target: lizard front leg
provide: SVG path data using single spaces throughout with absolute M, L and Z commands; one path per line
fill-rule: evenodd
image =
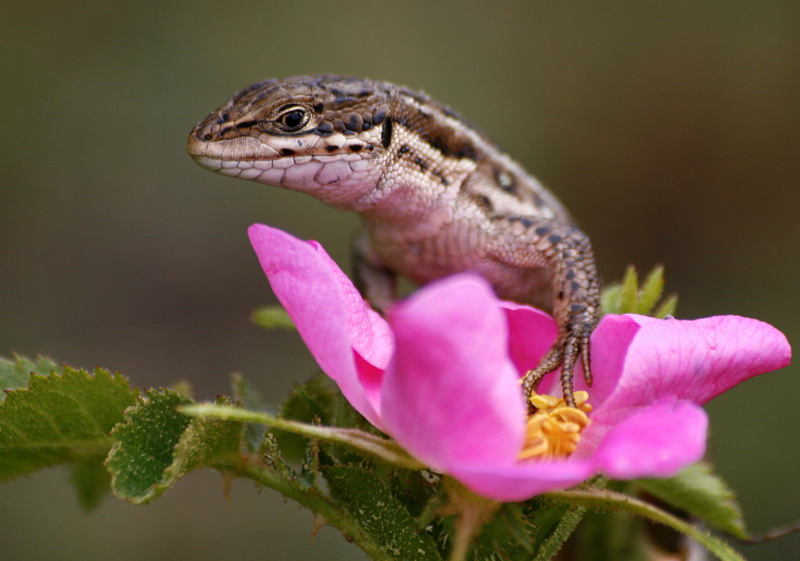
M 386 267 L 379 261 L 370 248 L 368 237 L 362 233 L 351 242 L 353 280 L 362 297 L 368 301 L 374 310 L 384 314 L 397 299 L 397 276 L 394 271 Z
M 574 369 L 578 359 L 582 360 L 586 384 L 591 385 L 590 337 L 599 320 L 600 312 L 600 282 L 589 238 L 578 229 L 556 221 L 533 220 L 525 217 L 511 217 L 503 219 L 504 225 L 513 236 L 518 255 L 532 254 L 541 256 L 545 262 L 545 266 L 553 271 L 553 316 L 559 327 L 558 338 L 550 350 L 541 360 L 538 366 L 527 374 L 523 380 L 525 396 L 529 398 L 545 375 L 561 367 L 561 382 L 564 399 L 568 405 L 574 407 L 573 386 Z

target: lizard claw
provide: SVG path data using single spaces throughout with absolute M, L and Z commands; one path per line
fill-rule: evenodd
M 527 400 L 536 389 L 544 376 L 561 367 L 560 376 L 564 400 L 568 406 L 575 407 L 573 385 L 574 369 L 578 359 L 582 360 L 584 371 L 584 379 L 590 387 L 592 383 L 590 363 L 590 331 L 575 333 L 560 337 L 549 351 L 541 360 L 538 366 L 527 373 L 522 382 L 523 389 Z

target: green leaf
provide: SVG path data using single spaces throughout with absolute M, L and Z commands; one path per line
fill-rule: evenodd
M 296 329 L 293 322 L 283 307 L 277 306 L 266 306 L 258 308 L 251 313 L 251 320 L 257 325 L 265 329 L 277 329 L 292 330 Z
M 377 545 L 376 551 L 364 550 L 374 560 L 419 561 L 442 561 L 432 536 L 424 531 L 417 531 L 415 520 L 402 504 L 391 492 L 389 486 L 367 469 L 354 466 L 344 466 L 330 467 L 323 466 L 322 471 L 328 483 L 331 494 L 337 501 L 341 507 L 373 540 L 373 545 Z
M 657 265 L 651 270 L 640 289 L 637 300 L 636 313 L 643 314 L 650 314 L 663 293 L 664 281 L 664 269 L 663 265 Z
M 235 372 L 231 377 L 232 381 L 233 397 L 236 403 L 248 410 L 265 411 L 267 406 L 259 392 L 253 387 L 245 377 Z M 251 423 L 246 423 L 244 431 L 244 442 L 249 452 L 255 452 L 261 448 L 264 443 L 266 428 L 262 425 Z
M 653 313 L 653 317 L 662 319 L 668 316 L 673 316 L 676 310 L 678 301 L 678 296 L 673 294 L 664 299 L 658 307 Z
M 98 368 L 93 375 L 83 371 L 65 367 L 62 374 L 45 375 L 31 374 L 28 387 L 8 391 L 6 398 L 0 405 L 0 481 L 59 464 L 96 460 L 97 455 L 105 455 L 113 443 L 108 435 L 116 423 L 122 420 L 123 411 L 134 402 L 136 394 L 124 377 Z
M 741 538 L 746 538 L 748 534 L 745 527 L 741 510 L 735 498 L 735 494 L 713 470 L 709 464 L 701 462 L 687 467 L 674 477 L 667 479 L 645 479 L 636 481 L 637 485 L 671 506 L 677 507 L 729 534 Z
M 376 473 L 380 473 L 385 469 L 384 477 L 391 489 L 393 495 L 397 497 L 414 517 L 418 519 L 418 525 L 427 526 L 433 519 L 434 512 L 428 512 L 429 507 L 434 506 L 430 503 L 435 500 L 440 478 L 428 471 L 414 470 L 398 470 L 386 468 L 380 464 L 375 464 L 374 468 Z
M 612 283 L 604 287 L 601 294 L 601 307 L 604 314 L 620 314 L 620 305 L 622 286 L 619 282 L 616 283 Z
M 636 311 L 638 296 L 638 274 L 634 266 L 629 265 L 626 270 L 623 279 L 621 292 L 620 296 L 619 313 L 632 313 Z
M 554 557 L 572 533 L 583 515 L 585 508 L 574 508 L 567 505 L 534 499 L 522 504 L 505 504 L 498 512 L 495 517 L 484 526 L 477 540 L 472 556 L 477 559 L 500 559 L 512 561 L 548 560 Z
M 32 360 L 26 357 L 15 354 L 13 360 L 0 357 L 0 390 L 10 390 L 27 386 L 31 373 L 35 373 L 43 376 L 47 376 L 54 371 L 60 373 L 62 368 L 49 358 L 38 356 Z M 5 398 L 5 393 L 0 393 L 0 402 Z
M 165 477 L 163 482 L 156 487 L 162 494 L 179 479 L 194 470 L 213 466 L 218 463 L 237 459 L 240 455 L 240 448 L 242 441 L 244 423 L 211 418 L 198 418 L 193 420 L 181 436 L 180 440 L 175 447 L 173 463 L 165 470 Z M 216 403 L 223 404 L 230 404 L 230 398 L 219 398 Z
M 150 390 L 125 412 L 124 421 L 115 428 L 112 434 L 114 444 L 105 464 L 112 476 L 112 490 L 116 496 L 137 504 L 143 504 L 161 495 L 172 477 L 164 473 L 175 461 L 175 447 L 192 419 L 176 411 L 176 406 L 188 404 L 189 400 L 170 390 Z
M 307 423 L 315 422 L 327 426 L 331 426 L 335 424 L 339 398 L 339 389 L 326 375 L 318 375 L 301 385 L 295 385 L 280 410 L 280 417 Z M 283 458 L 287 461 L 297 463 L 303 461 L 307 453 L 308 439 L 297 434 L 274 428 L 271 431 L 275 438 Z
M 674 314 L 677 303 L 677 296 L 671 295 L 656 308 L 657 304 L 663 293 L 664 279 L 664 268 L 661 264 L 653 268 L 640 288 L 638 282 L 638 275 L 634 266 L 630 265 L 626 269 L 622 283 L 612 283 L 606 286 L 601 295 L 601 306 L 604 313 L 622 314 L 635 313 L 661 318 Z

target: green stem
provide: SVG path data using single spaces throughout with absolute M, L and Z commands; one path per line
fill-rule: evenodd
M 355 429 L 314 425 L 273 416 L 265 413 L 246 410 L 231 406 L 212 404 L 193 404 L 179 407 L 178 410 L 189 416 L 208 417 L 267 425 L 310 438 L 333 444 L 340 445 L 400 469 L 415 470 L 427 468 L 410 456 L 394 441 L 383 438 Z
M 546 493 L 544 497 L 576 506 L 583 506 L 606 510 L 624 511 L 668 526 L 694 539 L 723 561 L 745 561 L 743 557 L 724 542 L 706 532 L 699 530 L 690 524 L 651 504 L 627 495 L 608 490 L 591 489 L 574 490 Z
M 465 561 L 476 537 L 485 523 L 492 517 L 501 504 L 474 494 L 458 482 L 450 477 L 444 477 L 443 482 L 448 492 L 448 504 L 445 508 L 445 512 L 456 514 L 456 521 L 454 531 L 453 544 L 448 561 Z
M 455 526 L 455 531 L 452 548 L 449 561 L 462 561 L 466 560 L 474 538 L 477 535 L 483 524 L 483 517 L 478 509 L 468 509 L 458 515 Z

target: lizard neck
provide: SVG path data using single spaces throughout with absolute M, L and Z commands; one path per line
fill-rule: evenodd
M 444 108 L 413 92 L 400 89 L 394 91 L 390 103 L 390 116 L 383 124 L 381 137 L 384 151 L 373 163 L 381 172 L 374 188 L 352 203 L 350 210 L 357 212 L 372 231 L 385 229 L 403 230 L 412 237 L 436 234 L 442 227 L 453 221 L 454 210 L 460 203 L 463 185 L 476 170 L 480 147 L 475 146 L 474 133 L 454 117 L 449 117 Z

